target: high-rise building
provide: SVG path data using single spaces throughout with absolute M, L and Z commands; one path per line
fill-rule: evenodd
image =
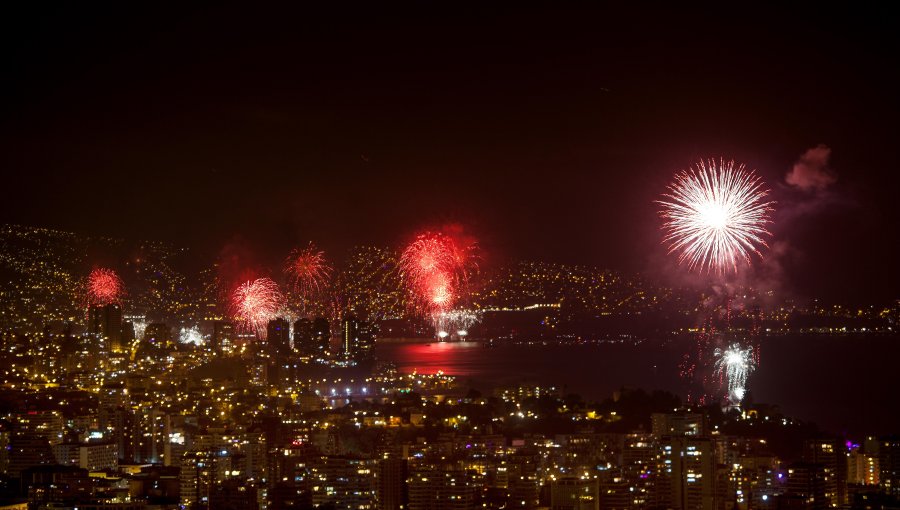
M 476 505 L 476 499 L 478 487 L 473 479 L 473 474 L 456 463 L 444 463 L 434 464 L 421 462 L 410 466 L 410 475 L 408 480 L 409 510 L 473 510 Z
M 880 485 L 886 493 L 892 496 L 900 498 L 900 436 L 891 436 L 878 439 L 878 457 L 880 472 Z
M 816 463 L 799 462 L 790 466 L 788 470 L 788 477 L 787 492 L 784 499 L 791 508 L 801 508 L 813 510 L 823 510 L 829 508 L 831 503 L 830 498 L 826 498 L 826 474 L 824 465 Z
M 141 438 L 137 433 L 135 413 L 130 407 L 121 406 L 112 408 L 102 406 L 98 414 L 99 418 L 98 423 L 100 429 L 109 430 L 116 445 L 119 459 L 123 459 L 124 463 L 129 464 L 140 461 L 140 452 Z
M 319 353 L 323 355 L 331 349 L 331 330 L 329 322 L 325 317 L 316 317 L 313 321 L 312 329 L 313 329 L 312 333 L 315 344 Z
M 252 386 L 263 387 L 270 383 L 270 364 L 268 359 L 260 356 L 254 356 L 251 361 L 247 366 L 250 379 L 250 383 Z
M 355 315 L 348 315 L 342 322 L 342 330 L 341 353 L 345 358 L 360 360 L 370 358 L 374 346 L 374 326 L 365 321 L 361 321 Z
M 125 350 L 123 343 L 122 321 L 123 317 L 121 305 L 113 303 L 102 306 L 90 306 L 88 314 L 88 322 L 89 332 L 102 340 L 107 351 L 118 353 Z
M 7 471 L 9 462 L 11 431 L 7 423 L 0 423 L 0 475 L 5 475 Z
M 833 439 L 813 440 L 806 440 L 804 445 L 803 460 L 809 463 L 822 465 L 824 478 L 825 497 L 832 509 L 846 504 L 847 465 L 848 457 L 846 448 L 841 441 Z
M 142 345 L 146 345 L 156 349 L 165 350 L 172 348 L 174 344 L 174 340 L 172 330 L 169 326 L 164 323 L 157 322 L 150 324 L 146 327 L 143 340 Z
M 532 509 L 538 506 L 540 480 L 538 476 L 539 457 L 535 452 L 521 451 L 510 455 L 506 464 L 507 474 L 508 508 Z
M 43 437 L 51 445 L 63 442 L 65 430 L 65 425 L 63 416 L 61 412 L 53 410 L 54 411 L 28 411 L 17 414 L 17 419 L 19 430 L 28 433 Z
M 344 318 L 342 322 L 342 331 L 341 352 L 345 358 L 352 358 L 356 352 L 359 341 L 359 336 L 360 322 L 355 316 L 351 315 Z
M 880 477 L 880 466 L 877 449 L 877 442 L 874 447 L 870 446 L 872 442 L 868 442 L 861 448 L 857 445 L 851 449 L 848 458 L 848 474 L 847 476 L 848 484 L 863 485 L 879 485 Z
M 217 482 L 210 493 L 209 504 L 209 509 L 219 509 L 224 508 L 238 510 L 256 510 L 261 508 L 258 500 L 259 496 L 256 484 L 244 479 L 232 477 Z M 279 508 L 274 506 L 269 508 Z
M 226 321 L 217 320 L 213 322 L 213 333 L 211 337 L 211 348 L 215 351 L 220 351 L 224 349 L 229 349 L 233 346 L 235 339 L 234 332 L 234 328 L 231 322 Z
M 656 468 L 657 446 L 657 439 L 650 434 L 641 432 L 624 435 L 622 449 L 621 474 L 617 475 L 613 473 L 605 479 L 601 479 L 601 488 L 604 489 L 602 496 L 605 500 L 616 493 L 622 494 L 621 482 L 616 480 L 617 477 L 624 478 L 627 493 L 625 499 L 639 507 L 648 504 L 654 488 Z M 606 490 L 602 485 L 606 482 L 610 484 L 613 493 L 607 494 Z
M 408 483 L 409 493 L 409 510 L 473 510 L 476 505 L 476 498 L 478 491 L 478 486 L 474 479 L 474 472 L 465 469 L 461 464 L 453 462 L 432 463 L 428 462 L 416 462 L 410 466 Z
M 79 467 L 90 471 L 115 470 L 118 466 L 118 446 L 111 442 L 89 442 L 87 443 L 61 443 L 52 447 L 54 456 L 59 464 Z
M 397 457 L 386 457 L 378 461 L 377 482 L 377 509 L 382 510 L 400 510 L 407 508 L 408 500 L 406 481 L 408 474 L 408 460 Z
M 169 441 L 172 430 L 172 416 L 158 407 L 148 406 L 141 406 L 134 418 L 134 433 L 138 438 L 138 459 L 143 462 L 161 463 L 165 465 L 177 465 L 177 460 L 166 458 L 166 446 Z
M 337 509 L 346 510 L 358 510 L 375 509 L 376 489 L 374 472 L 377 468 L 376 461 L 349 457 L 335 456 L 327 456 L 315 459 L 310 464 L 310 483 L 312 487 L 312 496 L 313 506 L 332 505 Z
M 707 432 L 706 416 L 702 413 L 682 412 L 677 412 L 673 413 L 653 413 L 651 416 L 652 434 L 658 438 L 665 436 L 678 436 L 682 435 L 695 436 L 705 436 Z
M 600 506 L 599 483 L 597 479 L 586 479 L 571 477 L 552 481 L 550 485 L 550 510 L 599 510 Z
M 294 324 L 293 339 L 292 337 L 294 351 L 300 355 L 309 356 L 316 354 L 318 350 L 318 345 L 314 342 L 313 321 L 307 318 L 299 318 Z
M 665 436 L 660 439 L 660 453 L 657 470 L 657 483 L 655 487 L 657 504 L 664 507 L 699 510 L 712 510 L 717 508 L 715 442 L 710 438 L 694 437 L 686 436 Z
M 277 482 L 272 486 L 267 489 L 268 501 L 268 510 L 275 510 L 305 508 L 311 508 L 312 504 L 311 495 L 304 485 L 295 481 Z M 260 506 L 254 508 L 262 508 L 261 504 Z
M 357 355 L 358 359 L 371 359 L 374 355 L 374 350 L 377 333 L 377 324 L 367 321 L 360 322 L 358 333 Z
M 211 497 L 218 480 L 223 480 L 228 466 L 222 461 L 226 459 L 215 452 L 203 451 L 201 452 L 192 452 L 184 454 L 181 462 L 180 481 L 181 504 L 183 508 L 194 510 L 209 509 Z
M 122 334 L 121 341 L 124 351 L 127 351 L 134 342 L 136 338 L 136 332 L 134 323 L 130 320 L 125 320 L 122 324 Z
M 599 472 L 599 490 L 600 506 L 605 509 L 614 510 L 629 510 L 632 508 L 642 508 L 645 502 L 645 498 L 640 500 L 640 504 L 635 504 L 635 499 L 633 496 L 634 487 L 623 474 L 622 470 L 616 469 L 607 469 Z
M 51 464 L 57 464 L 50 445 L 45 437 L 37 434 L 24 432 L 19 432 L 12 435 L 8 446 L 9 460 L 7 467 L 7 474 L 13 478 L 18 478 L 24 470 L 35 466 Z
M 778 482 L 778 459 L 772 455 L 760 454 L 742 456 L 732 463 L 720 466 L 720 477 L 722 488 L 727 490 L 725 494 L 720 494 L 720 507 L 723 501 L 727 509 L 736 504 L 740 508 L 768 508 L 776 496 L 782 492 L 782 484 Z
M 266 341 L 272 351 L 280 355 L 288 354 L 290 350 L 290 324 L 285 318 L 276 318 L 269 321 L 267 327 L 267 336 Z

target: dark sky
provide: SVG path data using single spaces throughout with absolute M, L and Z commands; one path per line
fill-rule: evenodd
M 865 12 L 823 11 L 821 5 L 795 6 L 793 11 L 713 8 L 624 12 L 601 6 L 493 7 L 446 2 L 364 7 L 342 2 L 331 12 L 253 6 L 161 11 L 127 2 L 103 6 L 3 7 L 0 154 L 3 176 L 1 220 L 124 237 L 171 240 L 213 254 L 235 238 L 274 260 L 295 244 L 313 240 L 332 252 L 357 244 L 399 244 L 420 228 L 455 222 L 475 233 L 491 258 L 543 258 L 641 272 L 654 265 L 660 250 L 654 200 L 675 171 L 708 156 L 733 158 L 757 169 L 772 187 L 781 211 L 812 210 L 775 226 L 775 237 L 791 246 L 782 278 L 799 295 L 874 302 L 900 297 L 900 266 L 897 262 L 898 108 L 897 16 L 869 5 Z M 839 178 L 822 201 L 787 190 L 783 178 L 803 152 L 820 143 L 832 148 L 830 166 Z

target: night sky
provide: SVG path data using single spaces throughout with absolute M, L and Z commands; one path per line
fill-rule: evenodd
M 347 2 L 330 12 L 265 7 L 154 11 L 126 4 L 3 7 L 0 154 L 3 176 L 0 221 L 136 239 L 160 239 L 187 245 L 211 257 L 229 243 L 242 242 L 271 260 L 281 259 L 291 246 L 313 240 L 332 253 L 359 244 L 399 245 L 419 229 L 458 222 L 478 237 L 490 261 L 525 258 L 588 264 L 628 271 L 654 271 L 662 253 L 654 200 L 674 173 L 704 157 L 734 158 L 758 170 L 771 186 L 779 211 L 775 228 L 784 288 L 798 295 L 876 303 L 900 297 L 897 230 L 900 65 L 897 60 L 898 18 L 869 4 L 864 12 L 824 11 L 815 3 L 787 10 L 666 10 L 626 13 L 601 6 L 485 9 L 478 4 L 440 3 L 360 7 Z M 784 179 L 803 153 L 823 143 L 831 150 L 826 170 L 838 180 L 821 190 L 792 189 Z

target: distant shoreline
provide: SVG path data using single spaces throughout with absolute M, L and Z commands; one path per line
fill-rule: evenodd
M 380 337 L 375 341 L 379 343 L 400 344 L 429 343 L 438 342 L 440 341 L 434 338 L 422 337 L 394 337 L 382 338 Z M 455 342 L 446 342 L 449 343 L 458 343 L 454 341 Z

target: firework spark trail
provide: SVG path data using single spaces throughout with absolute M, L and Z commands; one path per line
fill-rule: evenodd
M 451 276 L 445 272 L 435 272 L 424 282 L 427 294 L 425 296 L 436 309 L 441 310 L 445 309 L 448 305 L 454 301 L 455 295 L 455 286 Z
M 144 335 L 147 328 L 148 324 L 145 320 L 133 320 L 132 324 L 135 334 L 135 340 L 143 340 Z
M 283 296 L 276 283 L 269 278 L 260 278 L 240 284 L 233 292 L 231 302 L 231 313 L 235 320 L 243 329 L 255 333 L 259 339 L 266 339 L 268 322 L 276 317 L 283 301 Z
M 116 303 L 121 304 L 121 298 L 124 293 L 124 285 L 121 279 L 115 271 L 105 268 L 96 268 L 89 273 L 87 284 L 87 298 L 89 306 L 103 306 Z
M 419 236 L 402 252 L 399 262 L 400 267 L 410 293 L 412 307 L 417 311 L 433 318 L 451 309 L 465 291 L 468 281 L 468 274 L 473 264 L 475 244 L 464 244 L 445 234 L 428 232 Z
M 201 345 L 204 343 L 204 339 L 197 326 L 189 328 L 181 328 L 179 335 L 179 339 L 182 344 L 186 344 Z
M 295 323 L 299 317 L 288 305 L 288 304 L 285 300 L 276 314 L 277 317 L 286 320 L 288 325 L 288 336 L 290 345 L 293 345 Z
M 706 401 L 707 393 L 706 374 L 704 368 L 708 366 L 708 360 L 713 354 L 711 343 L 716 334 L 715 328 L 710 318 L 706 318 L 698 333 L 694 335 L 694 345 L 684 353 L 678 365 L 679 375 L 687 384 L 687 396 L 690 403 Z
M 716 358 L 715 369 L 720 378 L 724 377 L 727 381 L 728 397 L 733 404 L 739 404 L 744 397 L 747 379 L 755 367 L 752 347 L 744 348 L 735 342 L 725 350 L 716 349 L 715 354 Z
M 284 269 L 288 276 L 293 290 L 301 297 L 304 312 L 308 301 L 323 290 L 332 272 L 332 267 L 327 263 L 323 251 L 318 250 L 314 244 L 310 243 L 306 249 L 294 249 L 284 263 Z
M 436 330 L 440 336 L 441 332 L 447 333 L 447 336 L 455 334 L 460 337 L 464 337 L 468 335 L 468 329 L 480 320 L 481 316 L 477 311 L 461 309 L 457 309 L 439 313 L 433 317 L 433 322 Z
M 735 166 L 734 162 L 709 160 L 705 163 L 701 161 L 696 167 L 678 173 L 661 200 L 656 201 L 662 206 L 660 214 L 664 220 L 665 243 L 669 245 L 669 253 L 679 253 L 679 263 L 687 263 L 689 268 L 709 272 L 724 273 L 730 270 L 736 271 L 740 259 L 749 264 L 752 252 L 759 254 L 759 246 L 767 246 L 764 238 L 771 235 L 766 228 L 774 202 L 765 200 L 769 192 L 755 172 L 746 170 L 743 165 Z

